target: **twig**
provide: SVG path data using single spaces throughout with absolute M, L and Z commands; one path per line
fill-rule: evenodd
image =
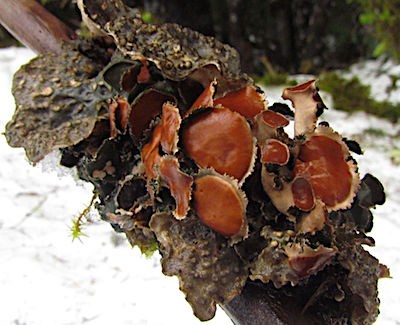
M 302 308 L 294 298 L 287 296 L 278 290 L 270 286 L 256 282 L 248 281 L 241 293 L 230 302 L 221 306 L 226 313 L 235 325 L 262 325 L 266 324 L 275 325 L 307 325 L 319 323 L 309 312 L 302 313 Z
M 37 53 L 51 52 L 60 53 L 63 42 L 76 38 L 75 32 L 54 16 L 35 0 L 0 0 L 0 23 L 17 39 L 23 44 Z

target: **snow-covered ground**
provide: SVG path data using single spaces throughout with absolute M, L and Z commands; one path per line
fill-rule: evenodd
M 162 275 L 157 254 L 148 260 L 136 249 L 131 249 L 126 240 L 113 232 L 110 226 L 98 220 L 93 212 L 93 223 L 84 230 L 88 236 L 79 241 L 72 241 L 69 229 L 72 220 L 91 200 L 91 187 L 86 184 L 77 183 L 70 174 L 57 168 L 48 160 L 35 167 L 29 165 L 22 150 L 9 148 L 4 137 L 0 136 L 0 247 L 0 324 L 97 324 L 150 324 L 154 325 L 185 324 L 201 324 L 192 314 L 191 309 L 178 289 L 178 280 Z M 361 113 L 352 115 L 330 109 L 323 115 L 336 130 L 359 141 L 366 153 L 358 158 L 361 175 L 369 172 L 378 177 L 385 186 L 387 194 L 387 204 L 374 210 L 375 222 L 372 235 L 376 240 L 376 247 L 371 250 L 382 262 L 390 266 L 393 279 L 380 280 L 381 313 L 376 325 L 389 325 L 400 324 L 400 198 L 400 168 L 391 163 L 392 150 L 400 148 L 399 134 L 400 126 Z M 33 53 L 25 49 L 0 49 L 0 90 L 1 94 L 0 133 L 4 131 L 5 123 L 13 116 L 14 102 L 10 92 L 12 76 L 19 66 L 33 57 Z M 231 324 L 230 319 L 219 309 L 216 317 L 206 324 Z M 356 70 L 368 74 L 368 69 L 378 66 L 372 62 Z M 393 66 L 390 71 L 399 74 L 400 67 Z M 276 97 L 276 90 L 272 89 L 266 93 Z M 395 100 L 400 98 L 400 94 L 393 95 Z

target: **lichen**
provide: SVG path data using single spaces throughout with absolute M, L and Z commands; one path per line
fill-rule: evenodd
M 111 91 L 94 78 L 98 71 L 99 67 L 72 47 L 66 47 L 63 55 L 49 54 L 37 57 L 28 64 L 24 66 L 15 74 L 13 84 L 13 93 L 16 99 L 16 111 L 12 120 L 6 125 L 6 139 L 11 146 L 24 148 L 28 157 L 35 164 L 54 149 L 67 147 L 78 143 L 88 137 L 92 132 L 99 117 L 103 102 L 112 96 Z
M 168 215 L 153 215 L 150 225 L 160 243 L 160 251 L 162 255 L 162 262 L 163 272 L 167 275 L 175 275 L 179 277 L 181 290 L 186 293 L 186 298 L 193 308 L 195 315 L 201 320 L 209 320 L 214 316 L 217 303 L 227 303 L 239 294 L 245 283 L 248 275 L 245 265 L 223 237 L 218 235 L 203 224 L 194 216 L 190 216 L 180 222 Z
M 105 1 L 87 0 L 79 2 L 85 21 L 95 30 L 112 37 L 114 44 L 79 39 L 79 46 L 66 47 L 64 56 L 45 54 L 23 67 L 16 75 L 13 89 L 17 105 L 16 114 L 7 127 L 6 136 L 11 145 L 24 147 L 30 160 L 35 163 L 51 151 L 60 148 L 62 153 L 61 164 L 68 167 L 76 167 L 80 178 L 94 185 L 98 198 L 96 206 L 103 220 L 109 222 L 116 231 L 125 233 L 130 243 L 147 254 L 159 248 L 164 274 L 178 276 L 181 288 L 199 320 L 208 320 L 214 316 L 217 304 L 226 304 L 240 294 L 247 281 L 259 280 L 267 289 L 270 283 L 298 301 L 305 299 L 305 309 L 313 310 L 322 323 L 351 322 L 355 324 L 373 323 L 378 311 L 376 284 L 379 277 L 387 275 L 388 271 L 363 249 L 361 245 L 373 243 L 365 234 L 372 228 L 371 208 L 385 201 L 383 188 L 377 179 L 367 174 L 361 181 L 351 151 L 362 152 L 357 142 L 343 138 L 325 124 L 317 126 L 317 119 L 325 109 L 314 80 L 286 89 L 283 96 L 292 101 L 295 111 L 285 104 L 275 104 L 269 107 L 264 95 L 240 69 L 236 51 L 218 41 L 177 25 L 167 24 L 157 26 L 144 23 L 136 10 L 130 10 L 119 0 Z M 283 129 L 295 117 L 295 137 L 291 138 Z

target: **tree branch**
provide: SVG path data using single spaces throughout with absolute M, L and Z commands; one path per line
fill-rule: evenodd
M 317 324 L 318 320 L 311 314 L 307 311 L 303 312 L 302 308 L 294 298 L 285 295 L 279 290 L 265 284 L 256 282 L 248 281 L 240 294 L 227 304 L 221 305 L 222 308 L 235 325 L 261 325 L 265 324 L 278 325 L 304 325 Z
M 0 23 L 17 39 L 23 44 L 37 53 L 51 52 L 60 53 L 63 42 L 76 38 L 76 33 L 72 30 L 61 21 L 49 12 L 35 0 L 0 0 Z

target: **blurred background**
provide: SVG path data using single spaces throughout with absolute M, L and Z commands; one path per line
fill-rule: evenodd
M 396 59 L 400 59 L 400 42 L 398 34 L 400 27 L 400 0 L 322 0 L 318 1 L 308 0 L 197 0 L 187 1 L 171 0 L 167 1 L 157 0 L 124 0 L 128 5 L 142 8 L 144 20 L 155 22 L 174 22 L 199 31 L 206 35 L 214 36 L 220 40 L 233 46 L 241 53 L 243 69 L 247 72 L 260 75 L 270 71 L 265 71 L 271 68 L 277 73 L 312 73 L 319 72 L 323 69 L 342 68 L 362 58 L 371 58 L 386 54 Z M 74 0 L 38 0 L 50 11 L 74 29 L 79 29 L 81 22 L 79 11 Z M 17 44 L 4 29 L 0 27 L 0 46 L 4 47 Z M 266 68 L 266 60 L 270 66 Z

